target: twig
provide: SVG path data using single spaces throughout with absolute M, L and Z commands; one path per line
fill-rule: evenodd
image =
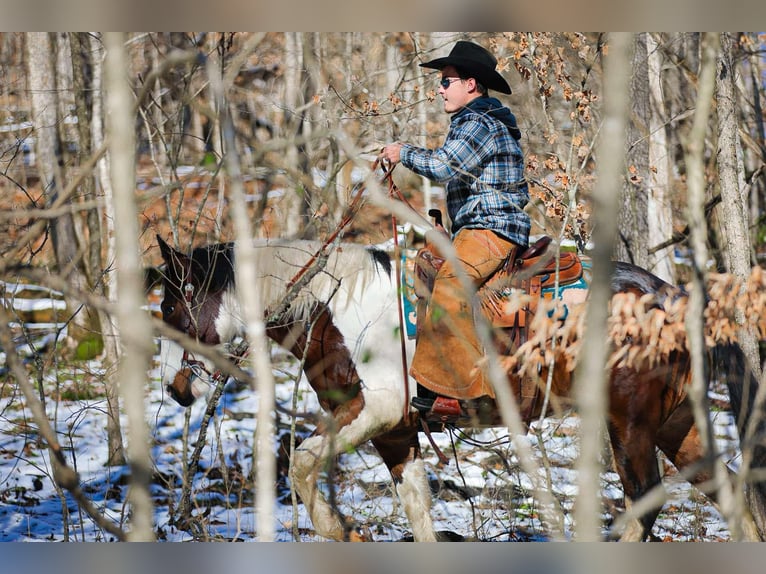
M 683 242 L 688 238 L 690 231 L 690 227 L 688 224 L 682 231 L 673 233 L 671 238 L 647 250 L 650 255 L 662 250 L 675 244 Z M 717 194 L 706 203 L 704 208 L 705 218 L 708 219 L 712 211 L 721 201 L 721 195 Z
M 194 477 L 197 472 L 202 451 L 206 443 L 206 439 L 207 431 L 210 421 L 213 417 L 227 380 L 227 377 L 219 377 L 215 388 L 208 401 L 206 409 L 200 424 L 200 429 L 195 447 L 188 464 L 187 473 L 187 477 L 184 483 L 177 511 L 179 517 L 172 522 L 182 528 L 188 527 L 191 517 L 191 491 Z
M 288 470 L 288 475 L 290 479 L 290 489 L 293 519 L 292 530 L 293 539 L 300 542 L 300 537 L 298 525 L 298 507 L 297 493 L 294 487 L 294 466 L 290 464 Z M 301 375 L 304 371 L 306 353 L 304 353 L 300 363 L 298 372 L 295 377 L 292 401 L 292 411 L 297 412 L 298 391 Z M 290 416 L 290 434 L 289 457 L 292 462 L 295 453 L 296 446 L 296 416 Z M 307 336 L 307 345 L 311 340 L 315 323 L 311 321 L 309 325 Z

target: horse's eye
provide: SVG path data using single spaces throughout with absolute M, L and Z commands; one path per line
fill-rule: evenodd
M 167 316 L 172 314 L 175 310 L 175 305 L 169 303 L 164 305 L 162 310 L 164 315 Z

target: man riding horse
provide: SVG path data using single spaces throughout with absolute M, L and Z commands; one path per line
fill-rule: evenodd
M 499 100 L 488 95 L 490 89 L 510 95 L 511 89 L 507 82 L 496 70 L 497 60 L 489 51 L 471 42 L 458 41 L 447 57 L 435 59 L 420 65 L 442 71 L 439 92 L 444 100 L 444 111 L 452 115 L 449 131 L 441 148 L 431 150 L 397 142 L 385 145 L 380 157 L 394 165 L 399 162 L 412 171 L 437 182 L 446 183 L 446 202 L 451 224 L 452 242 L 461 270 L 456 269 L 451 260 L 446 260 L 436 274 L 426 316 L 419 321 L 417 347 L 409 374 L 418 382 L 420 399 L 413 404 L 424 411 L 427 418 L 459 417 L 466 400 L 475 405 L 495 398 L 495 393 L 486 372 L 480 367 L 484 349 L 476 332 L 472 292 L 464 288 L 463 277 L 467 275 L 477 289 L 502 266 L 511 265 L 518 253 L 527 247 L 531 221 L 523 209 L 529 198 L 523 174 L 523 156 L 519 141 L 521 134 L 513 114 Z

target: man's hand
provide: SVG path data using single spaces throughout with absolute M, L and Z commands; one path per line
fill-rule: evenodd
M 381 161 L 388 161 L 392 166 L 400 162 L 400 155 L 402 147 L 402 144 L 398 142 L 394 142 L 389 144 L 382 148 L 380 156 Z

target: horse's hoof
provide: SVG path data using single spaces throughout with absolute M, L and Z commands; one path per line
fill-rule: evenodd
M 357 526 L 350 529 L 347 534 L 347 542 L 372 542 L 374 541 L 368 527 Z

